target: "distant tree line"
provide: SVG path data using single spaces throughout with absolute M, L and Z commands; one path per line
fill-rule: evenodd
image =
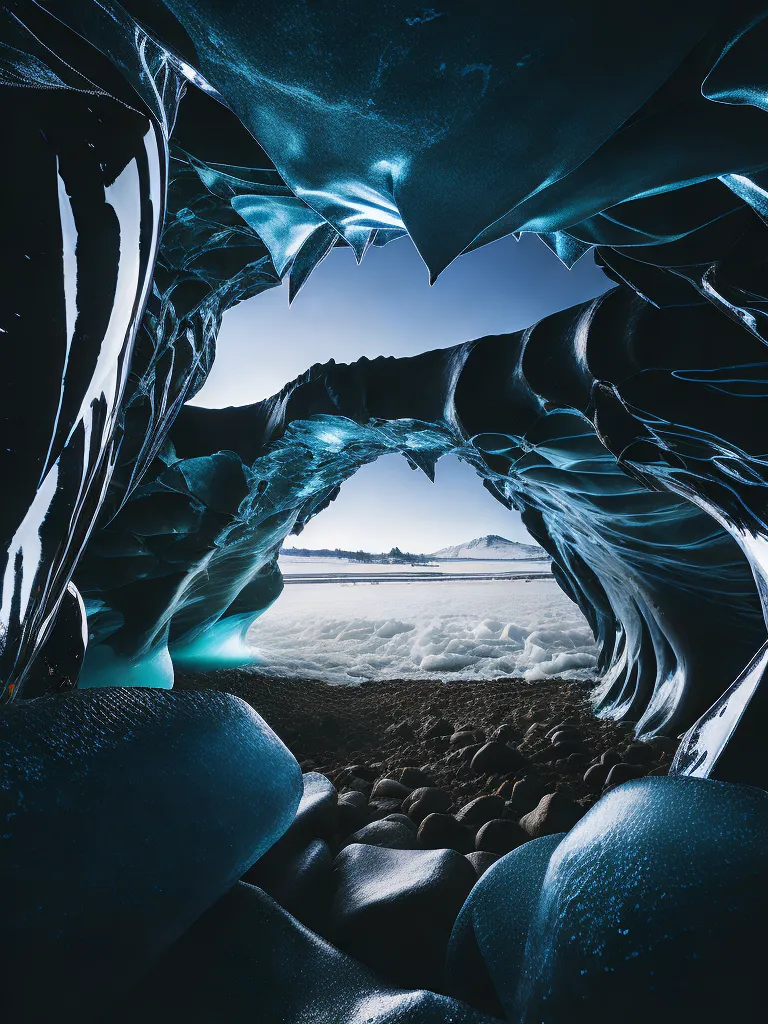
M 398 547 L 394 547 L 387 553 L 373 553 L 361 550 L 353 551 L 339 548 L 333 549 L 312 549 L 292 547 L 282 549 L 281 553 L 303 557 L 320 557 L 346 559 L 353 561 L 367 564 L 400 562 L 415 563 L 426 563 L 430 560 L 427 556 L 410 552 L 404 552 Z

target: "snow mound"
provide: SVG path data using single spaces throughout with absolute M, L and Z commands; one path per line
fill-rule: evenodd
M 594 677 L 598 651 L 584 617 L 553 581 L 506 581 L 402 583 L 375 585 L 360 583 L 296 584 L 286 588 L 281 597 L 252 627 L 247 639 L 255 647 L 263 669 L 279 676 L 296 676 L 345 683 L 394 678 L 497 678 L 517 675 L 533 681 L 551 678 L 582 679 Z

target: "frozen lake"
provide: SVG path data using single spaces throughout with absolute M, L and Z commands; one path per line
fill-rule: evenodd
M 247 635 L 265 669 L 277 675 L 299 676 L 343 683 L 390 678 L 491 678 L 519 675 L 533 681 L 550 677 L 585 678 L 594 676 L 597 650 L 585 619 L 548 574 L 531 580 L 457 578 L 457 569 L 469 576 L 487 572 L 543 574 L 548 569 L 547 562 L 451 562 L 432 567 L 434 572 L 449 572 L 454 578 L 382 580 L 374 583 L 358 578 L 361 573 L 402 574 L 403 566 L 362 565 L 335 560 L 290 557 L 279 560 L 285 576 L 318 576 L 314 582 L 290 581 L 276 603 L 255 623 Z M 420 565 L 413 569 L 414 574 L 430 570 Z M 328 579 L 341 571 L 347 578 Z

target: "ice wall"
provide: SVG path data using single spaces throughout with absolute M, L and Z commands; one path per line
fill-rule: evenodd
M 452 3 L 415 12 L 405 0 L 363 9 L 351 0 L 319 8 L 295 0 L 257 11 L 250 2 L 13 0 L 3 9 L 0 78 L 8 120 L 21 142 L 2 170 L 8 213 L 2 328 L 19 360 L 5 380 L 4 480 L 12 480 L 3 528 L 2 660 L 6 693 L 16 693 L 55 624 L 57 608 L 90 534 L 93 553 L 130 536 L 143 538 L 123 581 L 99 579 L 90 554 L 77 573 L 89 593 L 96 653 L 107 635 L 124 660 L 156 653 L 156 679 L 170 677 L 164 633 L 179 656 L 222 619 L 241 622 L 272 598 L 280 584 L 261 557 L 286 527 L 317 510 L 358 462 L 398 449 L 426 468 L 439 450 L 459 450 L 500 497 L 522 506 L 532 531 L 555 553 L 560 581 L 584 609 L 604 645 L 604 710 L 672 727 L 715 695 L 735 662 L 752 654 L 762 638 L 738 545 L 766 594 L 763 431 L 766 207 L 765 10 L 757 3 L 646 4 L 641 19 L 601 0 L 578 11 L 558 0 L 546 11 Z M 220 416 L 202 447 L 185 443 L 191 419 L 172 424 L 211 366 L 221 314 L 228 306 L 290 275 L 292 295 L 333 245 L 350 245 L 356 254 L 408 231 L 435 277 L 454 257 L 510 232 L 537 231 L 568 265 L 591 249 L 619 287 L 596 304 L 552 317 L 521 337 L 468 344 L 441 366 L 365 374 L 365 389 L 337 394 L 339 368 L 314 372 L 330 392 L 318 405 L 308 379 L 259 411 L 248 444 Z M 333 416 L 351 451 L 340 461 L 322 447 L 323 472 L 309 471 L 299 454 L 317 450 L 316 416 Z M 737 721 L 759 704 L 759 658 L 724 714 Z M 161 503 L 176 545 L 168 571 L 162 529 L 128 524 Z M 407 372 L 426 395 L 398 405 L 394 393 Z M 290 480 L 271 514 L 265 494 L 286 473 Z M 705 659 L 701 638 L 721 637 Z

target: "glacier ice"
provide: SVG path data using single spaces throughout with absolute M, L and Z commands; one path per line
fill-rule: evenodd
M 555 929 L 585 910 L 585 937 L 643 882 L 641 935 L 652 946 L 671 934 L 659 901 L 673 871 L 678 912 L 692 892 L 710 933 L 722 936 L 733 912 L 701 890 L 724 892 L 762 870 L 756 790 L 712 779 L 764 785 L 765 621 L 768 608 L 766 240 L 768 209 L 765 42 L 768 11 L 758 2 L 647 3 L 630 11 L 607 0 L 530 6 L 451 0 L 429 9 L 401 0 L 381 4 L 175 0 L 9 0 L 0 10 L 3 229 L 0 339 L 2 343 L 0 676 L 7 701 L 2 727 L 14 809 L 4 835 L 16 842 L 3 878 L 33 872 L 22 913 L 38 914 L 42 880 L 67 902 L 24 801 L 32 789 L 71 851 L 94 824 L 134 756 L 154 801 L 175 769 L 186 773 L 176 791 L 189 803 L 212 722 L 195 714 L 199 734 L 163 728 L 175 695 L 132 691 L 56 694 L 83 658 L 81 589 L 91 637 L 82 684 L 171 683 L 173 660 L 239 657 L 245 628 L 281 591 L 276 555 L 285 536 L 325 508 L 351 473 L 383 453 L 400 452 L 428 475 L 447 451 L 465 458 L 497 499 L 520 509 L 529 530 L 552 556 L 558 581 L 587 617 L 601 647 L 598 712 L 637 721 L 640 734 L 690 727 L 673 769 L 683 778 L 648 780 L 615 790 L 579 827 L 616 871 L 586 891 L 578 879 L 600 862 L 563 841 L 549 865 L 527 963 L 543 970 L 519 988 L 536 1019 L 577 992 L 597 992 L 578 943 Z M 408 232 L 434 278 L 456 257 L 508 233 L 537 232 L 568 266 L 591 251 L 617 287 L 596 301 L 549 317 L 523 333 L 480 339 L 413 359 L 316 366 L 265 403 L 216 412 L 185 407 L 209 372 L 222 313 L 289 276 L 291 299 L 333 246 L 349 246 L 357 256 Z M 350 1014 L 395 1021 L 476 1017 L 444 997 L 394 993 L 267 908 L 291 1016 L 330 1020 L 323 963 L 345 971 Z M 240 1006 L 264 1005 L 257 967 L 245 956 L 254 917 L 266 920 L 259 896 L 239 893 L 186 935 L 194 963 L 196 936 L 242 915 L 233 955 Z M 181 879 L 163 841 L 168 822 L 122 808 L 116 822 L 131 835 L 114 857 L 96 857 L 76 904 L 145 831 L 158 846 L 145 877 Z M 690 996 L 711 1018 L 709 994 L 726 964 L 759 977 L 759 968 L 724 958 L 696 974 Z M 601 963 L 605 1013 L 648 982 Z M 291 814 L 291 758 L 277 771 L 256 757 L 276 795 L 275 821 Z M 180 1003 L 161 969 L 139 1006 L 144 1017 Z M 231 877 L 279 832 L 256 818 Z M 247 746 L 237 729 L 216 748 L 223 780 Z M 689 938 L 677 936 L 664 963 L 677 982 Z M 201 911 L 182 894 L 174 938 Z M 317 966 L 311 986 L 294 985 L 289 967 Z M 130 726 L 140 703 L 148 747 Z M 22 948 L 10 928 L 8 970 Z M 72 707 L 94 709 L 83 728 Z M 64 989 L 36 984 L 36 998 Z M 118 732 L 115 759 L 101 755 Z M 188 758 L 173 760 L 184 733 Z M 148 950 L 146 929 L 131 948 Z M 629 1004 L 659 1015 L 640 997 Z

